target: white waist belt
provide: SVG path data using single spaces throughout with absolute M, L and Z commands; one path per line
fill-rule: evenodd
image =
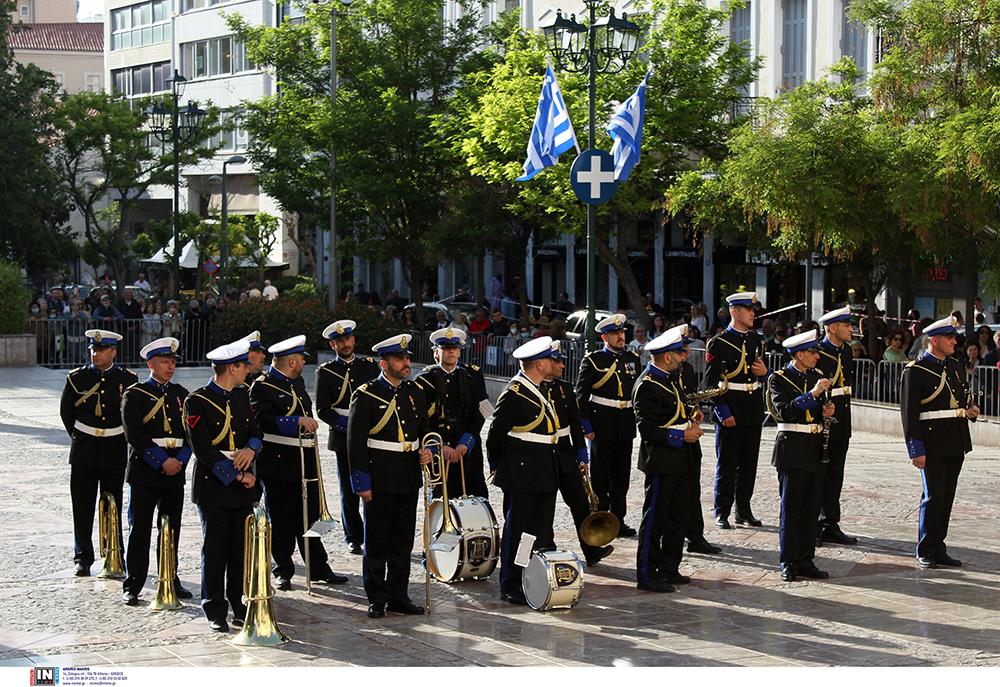
M 88 435 L 100 438 L 117 436 L 123 434 L 124 430 L 122 426 L 111 427 L 107 428 L 95 428 L 78 421 L 74 422 L 74 428 Z
M 559 436 L 556 434 L 542 434 L 527 432 L 511 431 L 510 436 L 517 439 L 531 443 L 548 444 L 554 444 L 558 442 Z
M 337 414 L 341 416 L 348 416 L 349 414 L 349 409 L 337 408 L 336 408 L 331 409 Z
M 299 447 L 300 443 L 298 437 L 290 437 L 265 433 L 263 437 L 264 441 L 277 444 L 295 447 Z M 313 448 L 317 445 L 315 436 L 308 437 L 302 437 L 301 442 L 302 447 L 307 448 Z
M 391 442 L 368 438 L 367 445 L 369 448 L 404 453 L 419 450 L 421 445 L 420 440 L 409 442 Z
M 822 432 L 822 426 L 818 424 L 783 423 L 778 423 L 777 428 L 778 432 L 793 432 L 800 433 L 817 434 Z
M 155 445 L 165 448 L 170 449 L 183 447 L 184 443 L 184 440 L 180 438 L 164 437 L 166 438 L 153 438 L 152 440 Z
M 598 396 L 592 395 L 589 400 L 595 404 L 618 409 L 632 408 L 632 402 L 629 400 L 620 400 L 610 399 Z
M 728 390 L 732 390 L 750 392 L 754 391 L 762 386 L 757 382 L 752 382 L 747 384 L 739 383 L 730 383 L 718 382 L 718 388 L 725 388 Z
M 570 428 L 565 427 L 557 430 L 556 436 L 560 438 L 570 436 Z
M 962 418 L 966 417 L 966 412 L 964 408 L 955 409 L 921 412 L 918 417 L 919 420 L 927 420 L 953 418 Z
M 844 396 L 852 396 L 852 387 L 848 386 L 844 386 L 832 389 L 831 389 L 830 393 L 831 397 Z

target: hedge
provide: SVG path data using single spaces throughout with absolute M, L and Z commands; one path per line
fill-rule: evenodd
M 25 333 L 28 306 L 31 296 L 30 292 L 25 288 L 20 268 L 16 264 L 0 260 L 0 292 L 3 296 L 0 300 L 0 335 L 15 334 Z

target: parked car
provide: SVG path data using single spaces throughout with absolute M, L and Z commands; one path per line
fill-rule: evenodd
M 575 340 L 582 337 L 586 328 L 587 310 L 578 310 L 569 315 L 566 320 L 566 338 Z M 609 311 L 605 310 L 595 310 L 595 323 L 613 314 Z M 633 326 L 631 320 L 626 322 L 626 341 L 630 341 L 633 336 Z

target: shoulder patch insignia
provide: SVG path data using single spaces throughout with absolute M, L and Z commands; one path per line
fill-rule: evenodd
M 189 427 L 194 428 L 200 420 L 202 416 L 196 415 L 189 415 L 185 418 Z
M 509 388 L 513 391 L 518 392 L 520 391 L 520 384 L 515 382 L 515 383 L 511 384 Z

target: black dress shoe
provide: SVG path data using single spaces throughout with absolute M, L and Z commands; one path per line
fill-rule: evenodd
M 344 584 L 348 582 L 348 577 L 336 573 L 331 570 L 324 575 L 315 577 L 312 579 L 315 581 L 323 582 L 334 585 Z
M 848 546 L 858 544 L 858 539 L 846 534 L 838 527 L 830 527 L 822 530 L 818 538 L 827 543 L 834 543 Z
M 717 554 L 722 551 L 721 547 L 710 544 L 707 540 L 702 539 L 697 541 L 690 541 L 687 546 L 688 553 Z
M 637 588 L 646 591 L 664 593 L 670 593 L 675 591 L 675 587 L 665 580 L 655 579 L 657 580 L 639 581 L 637 583 Z
M 633 537 L 637 535 L 637 531 L 635 529 L 628 526 L 623 523 L 620 527 L 619 532 L 616 538 L 622 538 Z
M 242 628 L 244 625 L 244 619 L 240 617 L 234 617 L 231 623 L 234 628 Z
M 181 585 L 179 580 L 175 579 L 174 584 L 176 596 L 181 599 L 189 599 L 193 598 L 192 592 L 188 590 Z
M 424 608 L 415 604 L 409 599 L 402 599 L 404 600 L 391 601 L 386 604 L 386 610 L 392 612 L 410 615 L 423 615 L 425 612 Z
M 782 580 L 788 582 L 792 582 L 797 580 L 796 570 L 790 566 L 782 566 L 780 574 Z
M 937 564 L 935 560 L 931 558 L 927 557 L 917 556 L 916 559 L 917 565 L 921 568 L 925 569 L 929 569 L 936 568 Z
M 370 618 L 381 618 L 385 616 L 385 602 L 373 602 L 368 606 L 367 616 Z
M 229 627 L 225 619 L 213 619 L 208 622 L 210 627 L 213 632 L 226 633 L 229 631 Z
M 761 527 L 763 523 L 758 519 L 757 519 L 751 514 L 744 515 L 738 515 L 734 518 L 737 525 L 741 525 L 753 527 Z
M 75 576 L 80 577 L 89 577 L 91 573 L 90 572 L 90 565 L 85 565 L 81 563 L 75 563 Z
M 516 605 L 527 605 L 527 601 L 523 594 L 524 593 L 516 592 L 501 591 L 501 599 L 509 603 Z
M 287 591 L 291 589 L 291 582 L 290 578 L 279 577 L 276 585 L 277 589 L 283 591 Z
M 139 602 L 138 595 L 132 592 L 125 591 L 127 592 L 123 592 L 123 601 L 126 606 L 138 606 Z
M 660 575 L 660 579 L 667 583 L 675 586 L 680 585 L 691 583 L 691 577 L 683 575 L 678 572 L 673 572 Z
M 950 556 L 946 554 L 935 557 L 935 562 L 939 565 L 950 567 L 961 567 L 963 562 Z
M 726 530 L 732 529 L 732 525 L 730 524 L 727 516 L 719 515 L 715 517 L 715 523 L 718 528 Z
M 348 550 L 350 554 L 355 555 L 363 555 L 362 544 L 352 542 L 348 544 Z
M 796 569 L 797 575 L 801 577 L 813 579 L 827 579 L 830 577 L 828 572 L 819 569 L 814 565 L 807 567 L 800 567 Z
M 586 556 L 586 563 L 588 567 L 596 566 L 600 561 L 610 555 L 614 551 L 614 547 L 610 545 L 603 547 L 593 554 Z

